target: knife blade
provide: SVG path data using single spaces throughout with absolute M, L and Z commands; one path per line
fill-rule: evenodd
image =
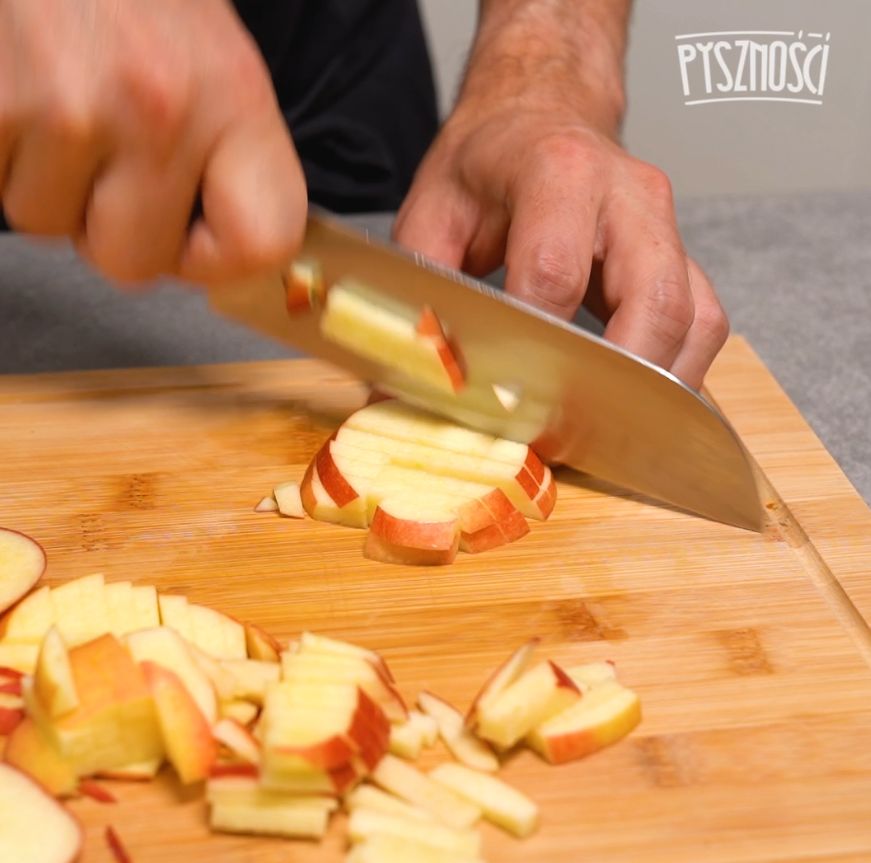
M 301 256 L 318 262 L 327 286 L 349 278 L 384 296 L 414 307 L 431 306 L 461 351 L 466 370 L 466 386 L 453 395 L 413 381 L 402 369 L 371 361 L 324 338 L 319 325 L 320 309 L 289 316 L 286 310 L 284 272 L 208 290 L 212 308 L 283 343 L 330 362 L 412 404 L 486 432 L 533 445 L 542 457 L 704 517 L 752 530 L 761 530 L 764 518 L 753 463 L 736 433 L 713 405 L 668 372 L 588 332 L 534 308 L 487 285 L 314 212 L 309 217 Z

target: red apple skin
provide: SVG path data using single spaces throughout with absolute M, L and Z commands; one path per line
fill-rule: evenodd
M 257 778 L 259 774 L 258 766 L 247 763 L 216 763 L 211 766 L 209 773 L 209 778 L 218 778 L 231 776 L 242 777 Z
M 246 639 L 246 648 L 249 658 L 273 662 L 278 662 L 282 648 L 280 642 L 260 627 L 248 621 L 244 624 Z
M 11 680 L 20 680 L 25 676 L 24 673 L 19 670 L 10 668 L 4 666 L 0 666 L 0 678 L 5 678 Z
M 106 827 L 104 835 L 107 844 L 113 856 L 118 863 L 132 863 L 132 859 L 127 852 L 120 838 L 111 825 Z
M 434 566 L 451 564 L 455 559 L 459 546 L 459 534 L 457 533 L 454 545 L 448 549 L 420 549 L 394 545 L 386 542 L 374 532 L 369 530 L 364 547 L 364 556 L 372 560 L 390 564 L 420 566 Z
M 343 507 L 357 499 L 360 495 L 344 476 L 333 458 L 330 445 L 337 435 L 333 434 L 330 438 L 318 452 L 315 458 L 315 467 L 322 484 L 327 492 L 339 507 Z
M 456 393 L 465 385 L 465 377 L 460 360 L 454 347 L 446 336 L 440 321 L 431 306 L 425 306 L 422 310 L 416 329 L 417 334 L 425 338 L 430 339 L 435 347 L 440 360 L 448 376 L 451 386 Z
M 13 608 L 15 604 L 25 597 L 38 582 L 44 573 L 47 565 L 47 558 L 44 547 L 34 539 L 23 532 L 8 528 L 0 527 L 0 533 L 4 533 L 13 534 L 23 538 L 33 545 L 41 557 L 41 566 L 37 567 L 31 574 L 30 580 L 26 583 L 18 593 L 5 601 L 5 604 L 0 605 L 0 615 Z M 0 620 L 0 634 L 5 630 L 4 622 Z
M 22 721 L 24 718 L 24 711 L 17 708 L 0 707 L 0 736 L 5 736 L 11 734 Z
M 314 517 L 314 513 L 317 505 L 312 487 L 312 483 L 314 468 L 314 461 L 308 465 L 300 484 L 300 494 L 303 507 L 310 517 Z

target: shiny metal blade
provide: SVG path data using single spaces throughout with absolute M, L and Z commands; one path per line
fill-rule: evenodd
M 325 359 L 407 401 L 480 430 L 534 445 L 541 455 L 610 482 L 712 519 L 754 530 L 762 530 L 763 515 L 752 463 L 735 432 L 712 405 L 669 373 L 601 339 L 467 277 L 315 214 L 310 216 L 303 255 L 320 263 L 327 285 L 349 277 L 386 296 L 414 306 L 431 305 L 462 354 L 468 379 L 464 390 L 452 396 L 417 384 L 400 370 L 369 361 L 322 337 L 316 309 L 293 317 L 287 314 L 282 274 L 210 292 L 211 303 L 219 311 L 311 355 Z

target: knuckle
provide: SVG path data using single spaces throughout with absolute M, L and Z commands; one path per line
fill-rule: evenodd
M 654 165 L 641 161 L 635 160 L 633 167 L 636 179 L 644 189 L 651 197 L 669 202 L 673 201 L 673 191 L 670 179 L 664 171 Z
M 554 132 L 541 138 L 535 149 L 535 157 L 550 162 L 569 165 L 586 164 L 597 158 L 591 143 L 584 134 L 569 130 Z
M 722 346 L 728 338 L 730 331 L 730 325 L 726 313 L 717 301 L 696 305 L 693 326 L 699 330 L 710 343 Z
M 145 128 L 156 138 L 174 140 L 187 121 L 189 114 L 191 86 L 186 70 L 177 63 L 143 63 L 135 62 L 126 62 L 122 76 L 124 90 Z
M 673 276 L 664 276 L 654 280 L 645 294 L 644 305 L 647 320 L 652 329 L 662 338 L 670 342 L 678 343 L 684 339 L 694 321 L 695 312 L 691 296 L 687 287 L 681 280 Z
M 562 254 L 556 249 L 546 249 L 542 248 L 535 251 L 532 257 L 529 271 L 528 288 L 532 296 L 537 300 L 562 308 L 574 308 L 581 292 L 586 283 L 588 274 L 575 264 L 573 255 Z
M 249 109 L 260 109 L 273 106 L 275 101 L 274 92 L 268 69 L 263 58 L 255 44 L 248 37 L 239 40 L 224 70 L 229 74 L 237 99 Z

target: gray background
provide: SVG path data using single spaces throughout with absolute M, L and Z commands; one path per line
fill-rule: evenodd
M 631 152 L 667 170 L 679 196 L 871 188 L 871 2 L 860 0 L 635 0 L 627 65 L 628 110 L 624 141 Z M 831 32 L 830 52 L 823 106 L 768 103 L 755 103 L 684 106 L 674 36 L 686 33 L 751 29 Z M 450 105 L 461 75 L 477 13 L 476 0 L 421 0 L 436 64 L 442 111 Z

